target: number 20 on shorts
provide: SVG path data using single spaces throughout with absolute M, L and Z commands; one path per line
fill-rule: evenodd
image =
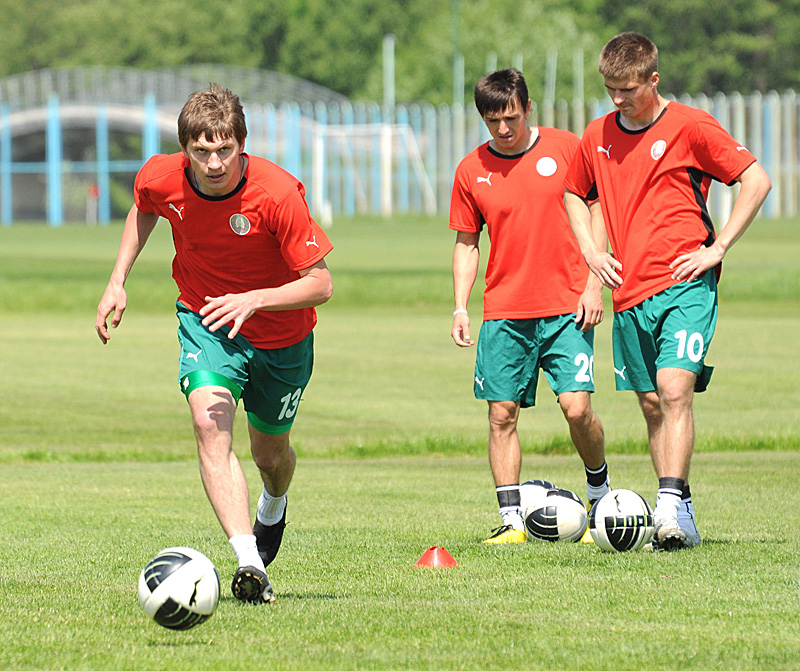
M 593 382 L 593 356 L 589 356 L 584 353 L 580 353 L 575 358 L 574 362 L 576 366 L 579 366 L 579 370 L 575 377 L 576 382 Z

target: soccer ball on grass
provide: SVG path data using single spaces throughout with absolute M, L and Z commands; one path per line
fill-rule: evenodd
M 540 479 L 529 480 L 521 484 L 519 488 L 520 494 L 520 507 L 523 519 L 528 515 L 533 505 L 546 495 L 549 490 L 557 488 L 552 482 Z
M 219 575 L 213 563 L 199 551 L 184 547 L 173 547 L 160 551 L 145 567 L 139 576 L 138 591 L 139 601 L 148 617 L 164 627 L 179 630 L 189 629 L 207 620 L 214 612 L 219 601 L 220 589 Z
M 558 488 L 553 488 L 548 490 L 544 496 L 535 500 L 524 516 L 525 526 L 529 537 L 534 540 L 554 541 L 568 541 L 575 542 L 581 539 L 586 529 L 587 521 L 587 513 L 584 505 L 578 496 L 569 490 Z
M 653 512 L 646 500 L 632 490 L 618 489 L 609 492 L 594 503 L 589 515 L 589 529 L 595 544 L 603 550 L 623 552 L 641 548 L 651 540 L 654 532 Z

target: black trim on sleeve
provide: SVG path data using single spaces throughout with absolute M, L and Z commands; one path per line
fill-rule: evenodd
M 706 174 L 698 168 L 688 167 L 687 171 L 696 201 L 701 211 L 701 219 L 708 234 L 706 239 L 703 243 L 704 246 L 709 247 L 715 242 L 715 232 L 713 223 L 707 207 L 707 204 L 702 192 L 702 182 Z

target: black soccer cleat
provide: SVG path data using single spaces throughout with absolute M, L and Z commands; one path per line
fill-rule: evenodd
M 286 525 L 286 507 L 280 521 L 273 525 L 266 525 L 260 522 L 257 517 L 254 524 L 253 529 L 259 554 L 266 567 L 273 561 L 279 550 Z
M 685 531 L 681 530 L 676 515 L 675 516 L 661 517 L 655 520 L 654 525 L 654 533 L 652 541 L 652 547 L 654 551 L 672 551 L 690 547 Z
M 234 575 L 231 587 L 233 595 L 241 601 L 252 603 L 270 603 L 275 601 L 275 595 L 272 587 L 267 577 L 266 573 L 253 566 L 248 566 L 244 567 L 239 567 Z

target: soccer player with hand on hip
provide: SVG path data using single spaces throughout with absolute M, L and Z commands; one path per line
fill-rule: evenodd
M 613 345 L 616 389 L 635 391 L 646 422 L 651 456 L 659 482 L 654 518 L 654 549 L 668 550 L 691 547 L 700 543 L 688 481 L 694 442 L 693 395 L 706 389 L 712 369 L 704 364 L 717 319 L 717 275 L 723 257 L 749 226 L 771 188 L 769 177 L 750 152 L 731 137 L 710 114 L 666 99 L 659 94 L 658 49 L 650 39 L 637 33 L 622 33 L 605 44 L 598 63 L 607 91 L 618 110 L 589 123 L 567 174 L 565 200 L 571 225 L 588 267 L 614 294 Z M 729 218 L 718 236 L 705 205 L 711 179 L 741 186 Z M 598 243 L 583 203 L 591 191 L 597 189 L 613 254 Z
M 485 75 L 475 86 L 475 104 L 492 138 L 465 157 L 457 168 L 452 194 L 449 227 L 457 232 L 452 266 L 455 306 L 451 335 L 456 345 L 466 348 L 475 344 L 471 337 L 468 302 L 479 268 L 479 241 L 484 226 L 491 240 L 484 297 L 484 319 L 478 338 L 473 391 L 476 397 L 489 402 L 489 457 L 502 523 L 485 542 L 495 544 L 524 542 L 526 538 L 520 507 L 521 450 L 517 428 L 520 408 L 534 406 L 539 370 L 543 370 L 569 426 L 571 438 L 586 467 L 588 501 L 595 501 L 609 490 L 602 424 L 590 405 L 593 386 L 593 328 L 603 319 L 602 284 L 585 267 L 569 226 L 563 200 L 564 176 L 579 139 L 567 131 L 526 125 L 532 107 L 523 75 L 514 68 Z M 599 237 L 597 245 L 607 244 L 599 209 L 590 197 L 581 202 Z
M 157 155 L 148 160 L 136 176 L 133 204 L 126 221 L 116 263 L 97 311 L 96 330 L 104 345 L 110 338 L 107 321 L 110 316 L 112 329 L 119 325 L 127 305 L 124 281 L 161 216 L 171 225 L 175 251 L 171 272 L 179 290 L 177 310 L 181 351 L 179 382 L 191 410 L 203 485 L 213 509 L 240 563 L 232 582 L 233 595 L 245 602 L 272 602 L 276 597 L 264 569 L 274 558 L 281 543 L 286 519 L 286 495 L 296 467 L 296 456 L 288 437 L 313 366 L 313 329 L 316 322 L 315 307 L 327 301 L 332 293 L 331 277 L 324 259 L 333 246 L 310 215 L 301 183 L 273 163 L 245 153 L 246 123 L 239 97 L 217 84 L 192 94 L 178 117 L 178 136 L 183 151 L 169 155 Z M 263 483 L 254 525 L 251 521 L 247 481 L 232 446 L 234 416 L 240 397 L 247 413 L 251 452 Z

